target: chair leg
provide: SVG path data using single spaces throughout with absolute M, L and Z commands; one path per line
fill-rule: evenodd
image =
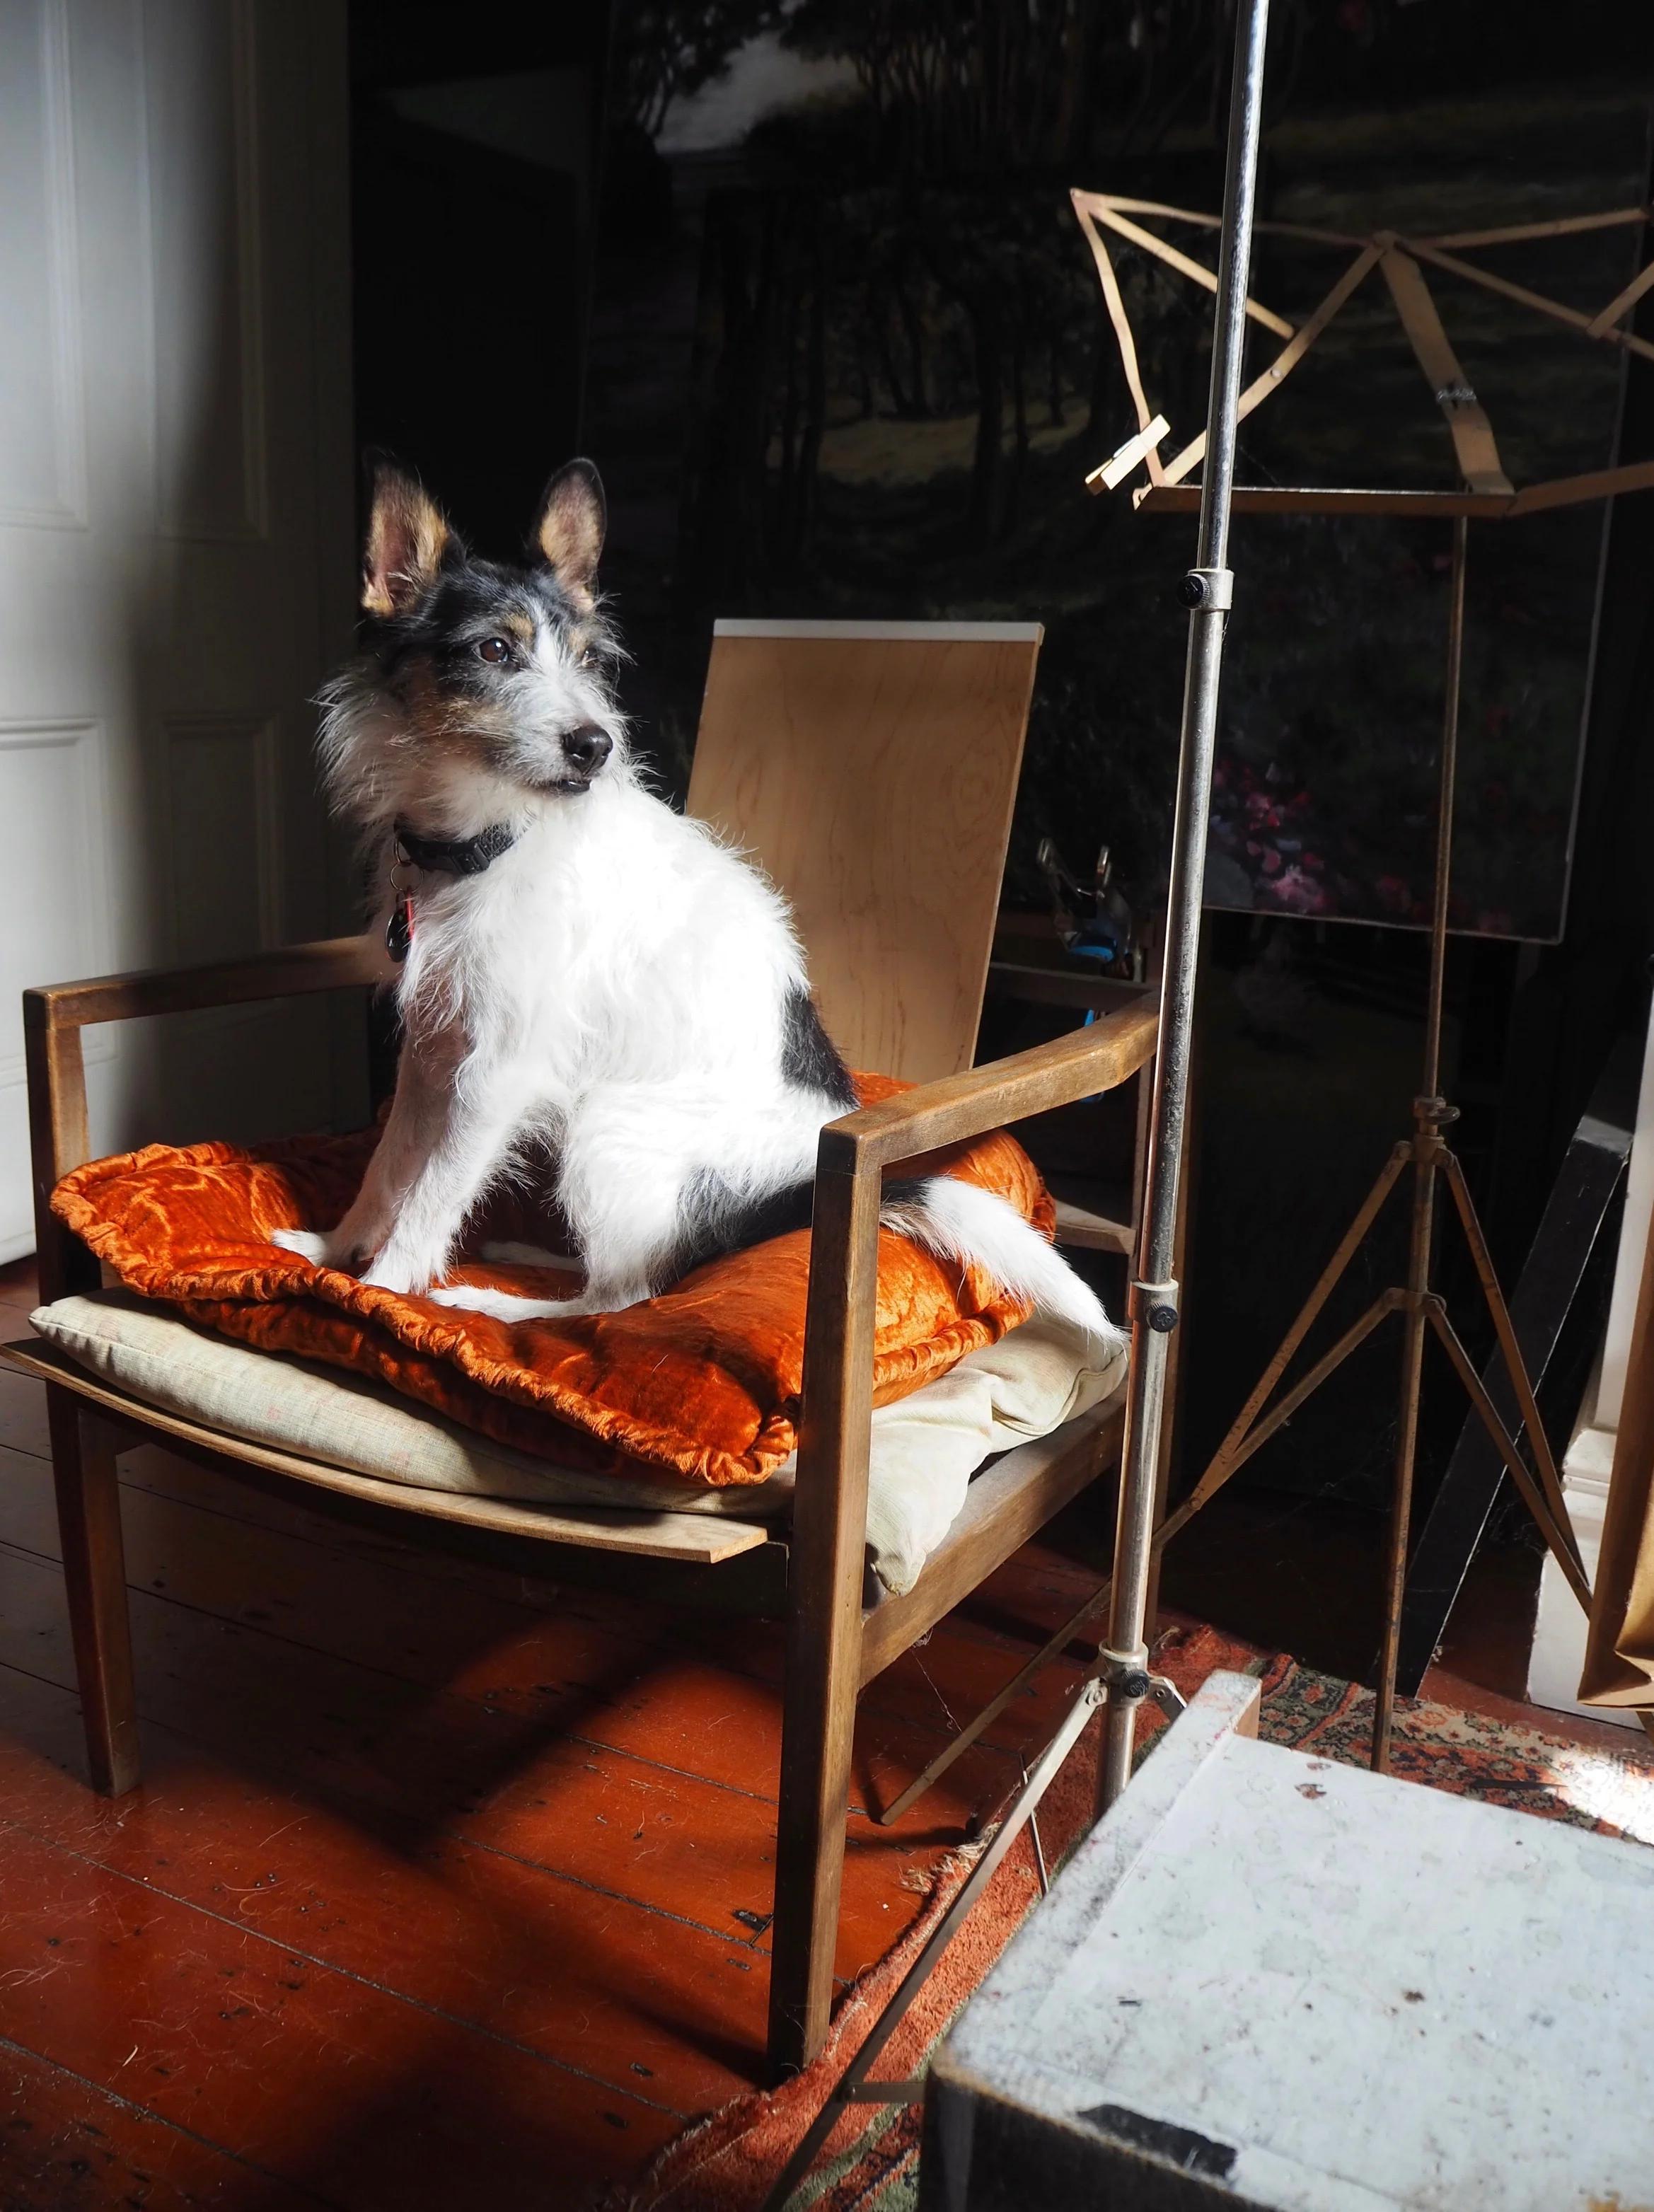
M 807 1639 L 795 1633 L 788 1653 L 785 1686 L 768 2044 L 769 2072 L 777 2081 L 809 2065 L 825 2041 L 831 2008 L 856 1699 L 860 1611 L 854 1623 L 805 1649 Z
M 862 1653 L 862 1614 L 880 1180 L 830 1128 L 823 1133 L 814 1193 L 803 1395 L 789 1558 L 786 1663 L 768 2048 L 770 2069 L 778 2076 L 807 2066 L 825 2041 L 831 2004 L 854 1726 Z
M 141 1775 L 115 1447 L 108 1425 L 70 1391 L 47 1384 L 48 1417 L 62 1552 L 78 1686 L 82 1702 L 92 1786 L 101 1795 L 116 1798 L 137 1786 Z

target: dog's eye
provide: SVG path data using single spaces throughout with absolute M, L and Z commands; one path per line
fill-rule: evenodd
M 510 647 L 505 640 L 498 637 L 490 637 L 480 641 L 477 649 L 481 659 L 490 664 L 498 665 L 506 662 L 510 658 Z

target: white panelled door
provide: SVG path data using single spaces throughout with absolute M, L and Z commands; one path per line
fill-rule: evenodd
M 33 1249 L 19 994 L 23 987 L 161 962 L 207 959 L 321 933 L 337 921 L 339 880 L 313 785 L 311 696 L 349 644 L 353 587 L 344 0 L 0 0 L 0 1261 Z M 161 1138 L 259 1134 L 317 1125 L 334 1112 L 325 1007 L 303 1002 L 86 1034 L 94 1146 L 100 1152 Z

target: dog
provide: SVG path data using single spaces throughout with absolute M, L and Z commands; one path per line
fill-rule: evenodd
M 362 834 L 392 954 L 403 1036 L 392 1106 L 358 1196 L 334 1230 L 277 1232 L 277 1244 L 375 1285 L 514 1322 L 617 1310 L 651 1297 L 703 1259 L 807 1223 L 818 1132 L 858 1105 L 854 1086 L 812 1001 L 804 958 L 784 899 L 745 857 L 651 794 L 632 760 L 613 685 L 621 651 L 597 592 L 607 510 L 598 471 L 583 459 L 557 471 L 544 490 L 522 567 L 475 558 L 417 480 L 390 462 L 375 468 L 364 562 L 360 655 L 323 690 L 319 750 L 331 801 Z M 962 1180 L 934 1176 L 886 1186 L 880 1218 L 951 1262 L 976 1265 L 1014 1297 L 1112 1344 L 1118 1337 L 1091 1290 L 1009 1203 Z M 549 1301 L 444 1282 L 464 1225 L 493 1185 L 538 1177 L 586 1270 L 579 1295 Z

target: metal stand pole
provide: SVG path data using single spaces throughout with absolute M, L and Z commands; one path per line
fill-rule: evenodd
M 1153 1088 L 1144 1224 L 1130 1298 L 1131 1367 L 1107 1638 L 1099 1656 L 1108 1694 L 1104 1753 L 1099 1769 L 1099 1810 L 1111 1806 L 1129 1778 L 1137 1710 L 1150 1689 L 1145 1628 L 1169 1334 L 1179 1322 L 1179 1289 L 1173 1269 L 1211 784 L 1225 618 L 1231 603 L 1232 579 L 1226 560 L 1261 116 L 1268 0 L 1245 0 L 1237 19 L 1217 289 L 1212 374 L 1196 562 L 1180 590 L 1189 621 L 1158 1046 Z
M 1442 1125 L 1456 1112 L 1440 1095 L 1440 1054 L 1462 652 L 1468 524 L 1462 516 L 1454 521 L 1446 682 L 1440 751 L 1429 981 L 1420 1092 L 1413 1103 L 1416 1130 L 1408 1274 L 1402 1321 L 1399 1425 L 1385 1574 L 1383 1643 L 1375 1704 L 1371 1761 L 1374 1771 L 1387 1771 L 1411 1519 L 1426 1316 L 1433 1240 L 1438 1156 Z

